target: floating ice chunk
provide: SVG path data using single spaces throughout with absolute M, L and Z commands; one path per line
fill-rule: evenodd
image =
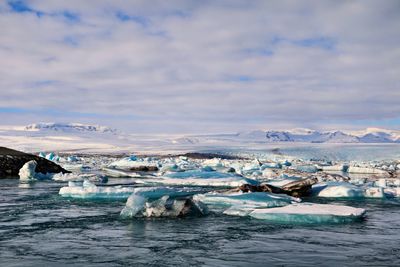
M 59 161 L 60 157 L 55 154 L 56 153 L 51 152 L 49 153 L 44 157 L 47 159 L 51 161 Z
M 134 217 L 140 212 L 144 209 L 145 204 L 147 200 L 146 198 L 140 195 L 135 194 L 131 194 L 127 200 L 125 207 L 123 209 L 120 214 L 123 217 Z
M 280 163 L 276 163 L 272 162 L 274 163 L 266 163 L 262 164 L 260 168 L 262 169 L 260 170 L 264 170 L 268 168 L 275 168 L 279 169 L 283 167 L 282 166 Z
M 153 201 L 149 201 L 141 195 L 132 194 L 128 199 L 126 205 L 122 211 L 120 215 L 123 217 L 180 217 L 194 215 L 203 215 L 207 213 L 206 207 L 200 203 L 189 198 L 183 199 L 173 199 L 168 196 L 164 196 L 157 200 Z
M 26 162 L 23 166 L 19 171 L 19 176 L 21 181 L 29 181 L 40 180 L 51 179 L 52 175 L 53 174 L 46 174 L 38 173 L 35 171 L 37 164 L 38 163 L 34 160 L 31 160 L 31 161 Z
M 19 174 L 20 180 L 25 181 L 36 180 L 36 174 L 35 170 L 36 168 L 37 162 L 33 160 L 30 161 L 25 163 L 21 169 L 19 170 Z
M 150 167 L 157 167 L 157 162 L 151 162 L 148 160 L 144 160 L 138 159 L 134 156 L 129 156 L 131 157 L 126 157 L 116 161 L 110 163 L 108 167 L 112 167 L 122 169 L 136 168 L 145 166 Z
M 91 169 L 90 168 L 89 166 L 85 166 L 82 164 L 62 164 L 62 167 L 67 170 L 72 171 L 82 171 L 87 169 Z
M 146 198 L 151 199 L 157 199 L 167 195 L 171 197 L 180 197 L 191 196 L 205 191 L 202 189 L 190 188 L 186 188 L 164 187 L 140 187 L 134 189 L 133 193 L 137 195 L 140 195 Z
M 104 167 L 102 170 L 104 171 L 104 173 L 110 177 L 117 178 L 121 178 L 128 177 L 132 178 L 141 177 L 141 176 L 139 173 L 128 171 L 123 170 L 115 168 Z
M 346 165 L 336 165 L 332 166 L 322 166 L 322 171 L 333 172 L 346 172 L 348 168 L 348 166 Z
M 289 161 L 287 160 L 283 160 L 285 161 L 281 162 L 281 165 L 286 166 L 290 166 L 293 164 Z
M 384 189 L 377 187 L 360 187 L 349 183 L 343 182 L 337 182 L 339 183 L 334 183 L 320 184 L 313 187 L 313 191 L 318 197 L 341 198 L 385 198 Z
M 263 170 L 261 175 L 262 177 L 270 179 L 277 178 L 277 174 L 271 169 L 269 168 L 267 168 Z
M 350 173 L 370 174 L 377 174 L 384 175 L 388 175 L 388 173 L 387 171 L 374 168 L 362 167 L 358 167 L 350 166 L 347 171 Z
M 210 159 L 203 161 L 202 165 L 204 166 L 208 166 L 218 168 L 224 167 L 224 165 L 221 160 L 220 158 L 212 158 L 214 159 Z
M 111 186 L 97 186 L 89 181 L 85 180 L 82 185 L 74 183 L 68 185 L 70 186 L 62 187 L 58 193 L 63 197 L 68 197 L 84 199 L 113 199 L 122 200 L 126 199 L 134 192 L 135 188 L 133 187 Z
M 148 178 L 144 179 L 136 179 L 135 182 L 148 185 L 153 185 L 157 184 L 164 185 L 172 185 L 195 186 L 199 186 L 222 187 L 237 187 L 243 184 L 249 184 L 256 185 L 260 183 L 255 180 L 249 179 L 239 176 L 215 177 L 210 176 L 205 178 L 193 177 L 183 177 L 177 178 L 161 177 L 157 179 Z
M 383 188 L 377 187 L 369 187 L 364 190 L 364 196 L 367 198 L 384 198 L 388 195 L 386 195 Z
M 306 223 L 304 224 L 313 223 L 317 224 L 324 223 L 344 223 L 362 219 L 365 214 L 365 210 L 360 208 L 356 208 L 345 206 L 323 204 L 303 203 L 293 204 L 282 207 L 257 209 L 248 214 L 253 218 L 282 223 Z
M 106 176 L 104 176 L 96 174 L 89 174 L 65 173 L 66 174 L 61 173 L 57 173 L 52 176 L 52 179 L 56 181 L 81 181 L 88 180 L 94 182 L 107 182 L 107 180 L 108 180 Z
M 244 167 L 242 169 L 243 172 L 251 172 L 260 170 L 261 165 L 259 161 L 259 160 L 256 159 L 250 163 L 244 165 Z
M 78 157 L 71 155 L 73 156 L 68 156 L 67 159 L 68 162 L 75 162 L 79 161 Z
M 39 157 L 46 158 L 46 154 L 44 152 L 40 152 L 38 155 Z
M 226 194 L 214 193 L 200 194 L 195 196 L 194 199 L 198 200 L 208 205 L 211 205 L 215 207 L 229 207 L 233 206 L 258 207 L 263 207 L 267 208 L 284 206 L 296 202 L 300 202 L 300 199 L 285 195 L 281 195 L 269 193 L 261 192 L 254 192 L 250 193 L 240 193 Z
M 161 167 L 160 172 L 181 172 L 185 170 L 180 169 L 178 165 L 174 164 L 166 164 Z
M 360 198 L 364 197 L 364 192 L 362 188 L 356 186 L 349 183 L 329 183 L 323 188 L 321 188 L 321 185 L 313 186 L 313 191 L 316 191 L 316 187 L 318 191 L 318 189 L 323 189 L 318 192 L 318 197 L 342 198 Z
M 244 177 L 235 174 L 229 173 L 224 173 L 210 170 L 206 171 L 202 170 L 188 170 L 190 171 L 181 172 L 177 172 L 167 173 L 163 176 L 169 178 L 179 178 L 183 179 L 192 178 L 200 178 L 204 179 L 215 178 L 229 178 L 233 177 L 237 178 L 238 177 L 242 178 Z
M 279 179 L 269 180 L 265 183 L 276 187 L 281 187 L 294 181 L 297 181 L 303 179 L 299 177 L 291 177 L 293 178 Z
M 318 171 L 319 170 L 316 166 L 312 165 L 300 165 L 293 167 L 298 171 L 310 173 L 314 173 Z
M 400 196 L 400 187 L 394 187 L 392 188 L 385 188 L 383 189 L 386 196 L 388 197 L 392 197 L 399 198 Z
M 387 187 L 387 183 L 386 179 L 379 179 L 375 182 L 375 186 L 385 188 Z

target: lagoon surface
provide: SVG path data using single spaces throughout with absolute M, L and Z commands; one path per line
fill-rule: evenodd
M 182 266 L 267 266 L 308 266 L 312 265 L 341 266 L 367 265 L 372 266 L 400 266 L 400 203 L 397 199 L 387 200 L 325 200 L 307 199 L 303 201 L 348 205 L 367 209 L 367 216 L 364 221 L 345 224 L 323 225 L 291 225 L 267 223 L 262 221 L 245 217 L 235 217 L 219 214 L 213 214 L 203 217 L 176 219 L 152 218 L 121 219 L 119 214 L 124 205 L 124 201 L 105 202 L 65 199 L 59 196 L 58 192 L 63 183 L 47 182 L 38 182 L 31 184 L 20 184 L 18 180 L 0 180 L 0 266 L 133 266 L 144 265 L 167 266 L 175 265 Z M 113 179 L 112 183 L 120 183 L 121 179 Z

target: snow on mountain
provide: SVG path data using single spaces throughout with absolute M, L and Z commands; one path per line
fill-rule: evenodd
M 267 131 L 266 136 L 267 142 L 300 142 L 323 143 L 389 143 L 400 142 L 400 131 L 394 131 L 382 129 L 368 129 L 364 131 L 346 133 L 341 131 L 330 131 L 322 132 L 311 130 L 305 130 L 299 131 L 297 128 L 293 131 Z
M 109 127 L 97 125 L 89 125 L 77 123 L 38 123 L 36 124 L 31 124 L 25 127 L 26 132 L 27 131 L 44 131 L 69 132 L 88 132 L 107 133 L 111 133 L 116 134 L 117 130 Z
M 400 131 L 371 128 L 361 131 L 350 132 L 336 131 L 326 131 L 322 132 L 309 129 L 298 128 L 291 130 L 269 131 L 259 130 L 234 133 L 199 135 L 140 135 L 123 133 L 115 129 L 104 126 L 73 123 L 39 123 L 26 126 L 0 126 L 0 145 L 27 152 L 50 151 L 75 152 L 79 151 L 92 152 L 130 153 L 133 151 L 163 153 L 190 151 L 198 149 L 222 148 L 227 147 L 231 148 L 237 146 L 257 147 L 261 145 L 278 142 L 293 143 L 297 142 L 302 143 L 400 143 Z
M 352 134 L 360 138 L 361 142 L 366 143 L 385 143 L 400 142 L 400 131 L 396 130 L 391 130 L 376 128 L 367 128 L 366 130 L 350 132 Z

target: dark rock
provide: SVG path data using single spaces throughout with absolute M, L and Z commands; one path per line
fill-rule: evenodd
M 132 167 L 131 166 L 130 171 L 139 172 L 153 172 L 158 171 L 158 167 L 154 166 L 138 166 L 136 167 Z
M 297 181 L 294 181 L 285 185 L 281 187 L 277 187 L 272 185 L 267 184 L 255 185 L 245 184 L 241 185 L 238 189 L 243 192 L 266 192 L 278 194 L 285 194 L 296 197 L 302 197 L 309 196 L 311 192 L 312 185 L 316 184 L 318 181 L 318 179 L 314 177 L 308 178 Z
M 0 147 L 0 179 L 9 178 L 19 178 L 19 171 L 26 162 L 33 160 L 37 161 L 37 165 L 35 171 L 43 174 L 50 173 L 71 173 L 60 166 L 53 162 L 41 157 L 11 149 L 4 147 Z

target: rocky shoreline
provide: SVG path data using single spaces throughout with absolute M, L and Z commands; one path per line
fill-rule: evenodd
M 19 179 L 19 171 L 26 162 L 33 160 L 37 161 L 36 172 L 45 174 L 48 173 L 71 173 L 53 162 L 41 157 L 34 155 L 11 149 L 4 147 L 0 147 L 0 179 L 12 178 Z

